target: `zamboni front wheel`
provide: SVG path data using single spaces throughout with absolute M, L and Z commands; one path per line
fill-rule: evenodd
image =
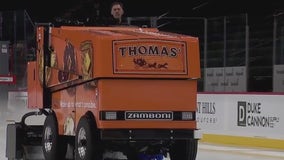
M 67 144 L 64 139 L 64 138 L 59 136 L 58 131 L 58 124 L 55 115 L 51 114 L 52 115 L 48 115 L 45 120 L 43 130 L 42 147 L 45 160 L 64 160 L 65 158 L 66 153 L 67 149 Z
M 170 159 L 173 160 L 196 160 L 198 144 L 198 140 L 194 139 L 190 140 L 176 140 L 172 147 L 171 145 L 171 147 L 169 152 L 170 154 Z

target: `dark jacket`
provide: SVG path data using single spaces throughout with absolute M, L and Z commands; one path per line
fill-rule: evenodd
M 85 25 L 88 26 L 115 26 L 124 25 L 128 25 L 127 20 L 126 18 L 122 18 L 122 21 L 119 23 L 118 19 L 114 19 L 113 17 L 96 17 L 94 18 L 89 18 L 88 21 L 85 22 Z
M 108 22 L 107 25 L 109 26 L 124 25 L 128 25 L 127 20 L 127 19 L 123 17 L 121 22 L 119 22 L 119 20 L 112 17 L 111 17 Z

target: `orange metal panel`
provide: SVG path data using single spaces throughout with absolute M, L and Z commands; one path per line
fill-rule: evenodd
M 196 107 L 196 97 L 197 85 L 195 80 L 164 80 L 130 79 L 103 79 L 98 82 L 99 90 L 99 106 L 101 110 L 139 110 L 176 111 L 195 111 Z
M 100 122 L 100 127 L 104 129 L 113 129 L 117 128 L 124 129 L 130 129 L 128 128 L 135 129 L 177 129 L 196 129 L 196 122 L 194 121 L 157 121 L 144 120 L 146 121 L 140 120 L 134 120 L 132 121 L 108 121 Z
M 28 108 L 33 108 L 37 106 L 37 87 L 35 78 L 36 70 L 35 72 L 36 67 L 36 63 L 35 61 L 33 62 L 29 62 L 27 68 L 28 68 L 27 83 L 28 102 Z

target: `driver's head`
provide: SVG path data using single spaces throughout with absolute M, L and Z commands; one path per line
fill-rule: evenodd
M 111 14 L 113 17 L 113 18 L 117 19 L 121 19 L 124 13 L 123 4 L 120 2 L 116 1 L 112 3 L 111 8 Z

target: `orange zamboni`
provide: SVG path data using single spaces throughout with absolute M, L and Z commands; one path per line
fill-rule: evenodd
M 155 28 L 142 28 L 130 26 L 110 27 L 99 27 L 67 26 L 55 27 L 49 24 L 36 24 L 36 60 L 28 62 L 28 107 L 39 111 L 26 113 L 20 122 L 7 125 L 7 143 L 6 158 L 11 159 L 19 159 L 29 156 L 32 149 L 26 149 L 40 146 L 44 160 L 62 160 L 68 158 L 79 160 L 96 160 L 111 159 L 111 154 L 116 153 L 122 160 L 138 160 L 140 155 L 161 155 L 172 160 L 196 160 L 198 141 L 201 136 L 196 124 L 197 82 L 200 75 L 199 43 L 198 38 L 186 35 L 163 32 Z M 44 115 L 45 120 L 43 125 L 27 125 L 24 120 L 31 115 Z

